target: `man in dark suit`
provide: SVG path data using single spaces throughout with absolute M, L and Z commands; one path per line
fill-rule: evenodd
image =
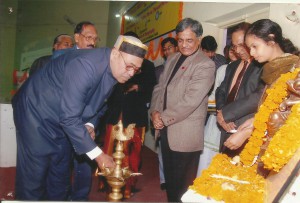
M 66 200 L 69 188 L 71 153 L 73 148 L 77 154 L 86 154 L 91 160 L 95 160 L 100 168 L 106 167 L 115 168 L 115 163 L 111 157 L 103 153 L 90 136 L 95 133 L 84 125 L 88 122 L 95 124 L 97 119 L 105 112 L 106 100 L 109 96 L 113 87 L 117 82 L 124 83 L 132 77 L 141 67 L 147 48 L 141 41 L 135 38 L 120 35 L 113 49 L 105 48 L 85 50 L 73 50 L 51 61 L 42 69 L 28 79 L 14 97 L 12 101 L 14 120 L 16 126 L 17 146 L 16 189 L 16 199 L 23 200 Z
M 215 65 L 213 61 L 206 56 L 199 49 L 200 42 L 203 31 L 202 26 L 199 22 L 190 18 L 185 18 L 176 25 L 176 30 L 179 51 L 168 58 L 158 84 L 154 89 L 151 102 L 150 112 L 154 127 L 160 135 L 164 171 L 168 201 L 173 202 L 180 202 L 183 195 L 196 177 L 200 153 L 203 149 L 204 139 L 203 140 L 205 118 L 207 111 L 208 99 L 207 95 L 214 82 L 215 74 Z
M 233 28 L 232 41 L 233 49 L 240 58 L 240 59 L 228 65 L 228 66 L 224 80 L 216 91 L 217 122 L 222 127 L 221 132 L 220 151 L 227 154 L 232 157 L 239 154 L 246 142 L 245 142 L 246 138 L 237 134 L 239 133 L 231 135 L 244 121 L 253 116 L 257 109 L 258 104 L 264 89 L 264 83 L 260 78 L 262 70 L 261 65 L 254 61 L 250 55 L 249 51 L 244 42 L 244 35 L 250 24 L 248 23 L 242 23 Z M 242 146 L 237 149 L 231 150 L 231 146 L 236 145 L 242 143 L 244 143 Z

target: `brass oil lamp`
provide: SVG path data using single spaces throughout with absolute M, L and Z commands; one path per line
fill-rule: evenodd
M 113 137 L 116 141 L 115 153 L 113 153 L 112 157 L 113 157 L 116 164 L 116 166 L 112 171 L 108 168 L 103 168 L 102 167 L 101 172 L 98 173 L 98 168 L 95 174 L 103 176 L 106 178 L 108 184 L 111 186 L 112 190 L 108 197 L 110 201 L 117 202 L 123 198 L 123 196 L 121 190 L 122 188 L 125 184 L 127 179 L 132 176 L 143 175 L 140 173 L 134 173 L 127 167 L 122 168 L 122 161 L 125 156 L 123 152 L 124 148 L 123 146 L 123 142 L 129 140 L 133 137 L 135 124 L 130 124 L 124 131 L 122 121 L 121 123 L 121 119 L 113 128 L 112 133 Z

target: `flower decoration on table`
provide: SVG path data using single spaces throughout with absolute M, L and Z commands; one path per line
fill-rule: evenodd
M 282 74 L 279 78 L 270 88 L 266 90 L 266 97 L 263 103 L 259 108 L 258 112 L 255 115 L 254 130 L 245 147 L 240 155 L 242 163 L 247 166 L 251 165 L 256 156 L 259 154 L 260 148 L 263 143 L 266 139 L 267 122 L 270 115 L 273 111 L 278 110 L 279 106 L 288 95 L 287 90 L 287 86 L 286 82 L 291 79 L 294 79 L 297 75 L 300 69 L 298 68 L 293 71 L 294 72 L 289 72 L 285 74 Z
M 213 159 L 210 165 L 207 169 L 202 172 L 201 176 L 195 179 L 193 185 L 189 188 L 200 194 L 209 198 L 219 201 L 223 200 L 225 202 L 235 203 L 246 202 L 257 202 L 255 203 L 263 202 L 264 197 L 264 193 L 265 179 L 256 173 L 256 167 L 244 167 L 240 164 L 235 165 L 230 162 L 231 158 L 224 154 L 217 154 Z
M 287 119 L 285 123 L 276 133 L 270 143 L 265 153 L 261 158 L 264 164 L 264 168 L 278 172 L 291 158 L 295 154 L 296 150 L 300 147 L 300 141 L 299 137 L 300 133 L 300 104 L 296 104 L 291 108 L 291 113 Z

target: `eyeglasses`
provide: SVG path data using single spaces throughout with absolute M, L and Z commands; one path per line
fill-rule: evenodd
M 91 41 L 95 42 L 100 41 L 98 37 L 86 36 L 81 33 L 78 34 L 82 35 L 86 40 L 86 41 L 90 42 Z
M 124 68 L 128 71 L 133 70 L 135 74 L 137 74 L 141 72 L 140 68 L 137 67 L 133 65 L 129 65 L 126 63 L 124 58 L 121 52 L 120 53 L 120 54 L 126 67 Z
M 244 44 L 232 45 L 231 48 L 232 50 L 236 51 L 238 47 L 239 48 L 245 48 L 245 44 L 243 43 Z

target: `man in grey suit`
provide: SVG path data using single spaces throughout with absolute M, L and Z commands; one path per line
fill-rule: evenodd
M 224 80 L 216 91 L 217 122 L 222 127 L 221 131 L 220 152 L 226 153 L 228 155 L 233 157 L 241 152 L 246 142 L 247 137 L 241 136 L 239 133 L 231 134 L 232 130 L 236 130 L 244 121 L 253 116 L 257 109 L 258 104 L 264 89 L 264 82 L 260 79 L 262 71 L 261 65 L 252 58 L 249 51 L 244 42 L 244 35 L 250 24 L 248 23 L 240 23 L 233 29 L 232 36 L 232 41 L 233 49 L 240 58 L 240 59 L 229 64 L 226 70 L 226 74 Z
M 215 67 L 214 62 L 204 55 L 199 49 L 200 40 L 203 32 L 202 25 L 197 21 L 189 18 L 185 18 L 176 26 L 176 30 L 179 52 L 169 57 L 166 62 L 164 71 L 161 76 L 159 83 L 155 86 L 152 97 L 150 111 L 152 120 L 155 128 L 160 135 L 167 195 L 169 202 L 180 202 L 181 197 L 194 180 L 196 175 L 200 152 L 203 148 L 203 142 L 204 124 L 207 111 L 207 95 L 214 81 L 215 71 Z

